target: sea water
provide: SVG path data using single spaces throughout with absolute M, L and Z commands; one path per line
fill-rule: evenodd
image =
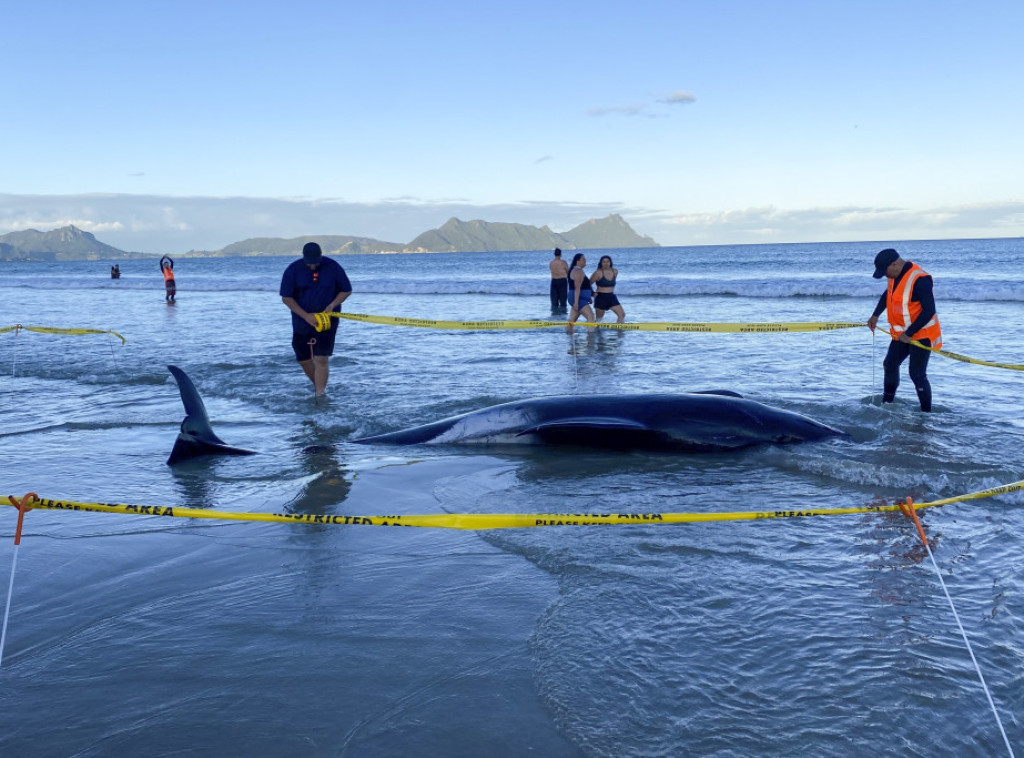
M 482 532 L 194 520 L 34 510 L 25 516 L 0 677 L 0 755 L 23 756 L 185 755 L 352 756 L 995 755 L 1005 743 L 913 522 L 896 514 L 688 524 L 525 529 Z M 887 336 L 862 328 L 782 334 L 433 330 L 341 322 L 326 403 L 316 401 L 290 350 L 290 318 L 276 291 L 288 258 L 180 258 L 176 262 L 178 303 L 166 305 L 156 261 L 121 261 L 122 279 L 109 280 L 110 262 L 0 263 L 0 328 L 17 324 L 116 331 L 123 336 L 0 333 L 0 479 L 3 495 L 268 513 L 327 514 L 724 512 L 859 507 L 911 496 L 921 503 L 1024 479 L 1022 372 L 931 357 L 935 413 L 921 414 L 905 368 L 895 404 L 879 404 Z M 494 446 L 366 447 L 349 441 L 528 396 L 690 391 L 722 388 L 838 426 L 851 438 L 702 455 Z M 616 290 L 630 321 L 865 322 L 885 287 L 870 275 L 881 242 L 637 249 L 590 252 L 590 265 L 609 253 L 620 273 Z M 922 511 L 925 529 L 1012 745 L 1024 747 L 1024 495 L 1010 494 Z M 446 320 L 549 319 L 547 252 L 339 256 L 354 285 L 347 312 Z M 899 242 L 898 250 L 932 274 L 946 349 L 988 361 L 1024 364 L 1024 242 L 1018 239 Z M 219 437 L 259 455 L 202 459 L 172 469 L 165 464 L 184 412 L 167 364 L 183 367 L 199 388 Z M 0 587 L 9 584 L 17 513 L 0 508 Z

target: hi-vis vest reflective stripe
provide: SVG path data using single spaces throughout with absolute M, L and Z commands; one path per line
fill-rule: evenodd
M 888 321 L 894 332 L 901 333 L 920 315 L 922 308 L 920 303 L 911 299 L 914 284 L 918 278 L 929 275 L 916 264 L 911 263 L 911 267 L 895 287 L 893 278 L 888 281 L 887 312 Z M 932 348 L 941 348 L 942 343 L 940 325 L 936 314 L 920 329 L 913 336 L 914 340 L 930 339 Z

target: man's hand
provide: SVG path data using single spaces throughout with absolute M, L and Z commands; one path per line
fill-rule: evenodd
M 868 326 L 872 333 L 874 333 L 877 323 L 878 317 L 873 315 L 866 322 Z

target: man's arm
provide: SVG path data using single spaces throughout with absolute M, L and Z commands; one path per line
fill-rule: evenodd
M 868 319 L 867 324 L 870 330 L 874 332 L 877 324 L 878 318 L 882 312 L 886 309 L 887 292 L 883 292 L 870 318 Z
M 305 311 L 297 302 L 293 297 L 282 297 L 282 302 L 295 314 L 315 328 L 317 326 L 317 322 L 314 316 Z
M 339 289 L 335 297 L 327 307 L 325 312 L 335 312 L 340 306 L 352 293 L 352 286 L 348 277 L 344 269 L 339 266 L 339 275 L 335 286 Z
M 876 318 L 880 316 L 882 312 L 886 310 L 887 302 L 887 292 L 883 292 L 878 301 L 872 315 Z
M 338 310 L 343 302 L 352 294 L 351 291 L 339 292 L 334 299 L 327 307 L 325 312 L 334 312 Z

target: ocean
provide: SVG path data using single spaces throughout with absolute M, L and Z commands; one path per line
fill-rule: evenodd
M 688 524 L 463 531 L 241 522 L 33 510 L 25 516 L 0 675 L 0 755 L 9 756 L 524 756 L 991 756 L 1007 750 L 934 569 L 909 519 L 892 513 Z M 125 336 L 0 333 L 0 476 L 4 495 L 249 512 L 342 515 L 461 513 L 696 513 L 862 507 L 912 496 L 917 503 L 964 494 L 1024 479 L 1022 373 L 933 356 L 929 367 L 936 412 L 922 415 L 905 369 L 895 404 L 879 404 L 887 335 L 858 328 L 810 333 L 730 334 L 539 330 L 449 331 L 342 322 L 325 403 L 316 401 L 290 350 L 290 316 L 276 292 L 287 258 L 176 259 L 177 304 L 166 306 L 157 261 L 121 261 L 122 279 L 109 279 L 110 262 L 0 263 L 0 324 L 112 330 Z M 362 446 L 349 441 L 517 399 L 549 395 L 681 392 L 725 388 L 845 430 L 850 438 L 701 455 L 486 445 Z M 620 271 L 617 291 L 629 321 L 770 322 L 865 322 L 885 285 L 871 277 L 873 255 L 890 242 L 606 250 Z M 1024 747 L 1024 495 L 1018 492 L 921 511 L 924 528 L 1012 746 Z M 338 256 L 354 284 L 346 312 L 443 320 L 549 319 L 547 252 Z M 891 245 L 932 274 L 946 349 L 991 362 L 1024 364 L 1024 239 L 897 242 Z M 165 465 L 184 412 L 167 364 L 183 367 L 199 388 L 219 437 L 259 454 Z M 15 557 L 16 510 L 0 508 L 0 586 L 7 587 Z

